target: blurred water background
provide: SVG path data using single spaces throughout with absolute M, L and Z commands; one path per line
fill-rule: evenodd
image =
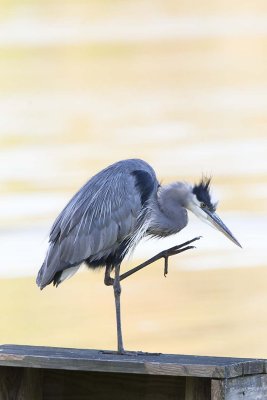
M 50 225 L 75 191 L 94 174 L 110 163 L 127 158 L 143 158 L 153 165 L 161 181 L 186 180 L 193 183 L 198 181 L 204 173 L 213 175 L 213 192 L 219 200 L 218 213 L 244 247 L 241 251 L 219 233 L 191 217 L 189 226 L 180 234 L 169 239 L 141 243 L 131 259 L 125 263 L 125 269 L 167 247 L 199 235 L 203 236 L 196 249 L 172 260 L 168 279 L 162 280 L 163 271 L 160 263 L 123 284 L 123 315 L 128 347 L 160 351 L 267 357 L 267 319 L 265 310 L 267 306 L 266 237 L 267 213 L 267 3 L 261 0 L 252 2 L 147 0 L 137 1 L 108 0 L 98 1 L 13 1 L 1 1 L 0 26 L 0 140 L 1 144 L 0 173 L 1 178 L 0 223 L 1 262 L 0 271 L 0 342 L 47 344 L 96 348 L 115 347 L 115 327 L 112 290 L 103 286 L 103 273 L 81 273 L 57 290 L 49 288 L 41 293 L 35 286 L 34 279 L 44 257 Z

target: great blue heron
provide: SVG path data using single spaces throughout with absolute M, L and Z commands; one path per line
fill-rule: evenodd
M 183 229 L 188 223 L 187 209 L 192 211 L 195 215 L 219 230 L 227 237 L 237 245 L 242 247 L 229 230 L 215 213 L 216 205 L 212 201 L 210 195 L 210 179 L 203 178 L 199 184 L 193 185 L 182 182 L 177 182 L 167 185 L 161 186 L 152 167 L 143 160 L 135 159 L 128 159 L 112 164 L 91 178 L 74 196 L 55 220 L 50 233 L 48 249 L 45 260 L 38 274 L 37 285 L 42 289 L 47 285 L 52 283 L 57 286 L 75 273 L 83 262 L 90 268 L 106 267 L 104 281 L 106 285 L 113 285 L 114 291 L 116 310 L 118 353 L 124 354 L 121 326 L 120 303 L 121 286 L 120 281 L 149 264 L 161 258 L 165 259 L 164 274 L 168 272 L 168 257 L 193 248 L 190 244 L 199 238 L 197 238 L 162 252 L 132 270 L 120 275 L 120 265 L 126 254 L 135 247 L 144 236 L 157 237 L 165 237 L 176 233 Z M 114 280 L 110 275 L 113 269 L 115 273 Z

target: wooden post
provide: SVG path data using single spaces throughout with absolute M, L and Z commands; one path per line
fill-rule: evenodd
M 185 396 L 185 400 L 206 400 L 211 398 L 211 394 L 210 379 L 206 378 L 187 377 L 186 380 Z
M 211 386 L 212 400 L 267 400 L 267 374 L 259 374 L 257 375 L 248 376 L 222 380 L 212 380 Z
M 84 400 L 88 399 L 101 400 L 111 399 L 122 400 L 238 400 L 267 400 L 267 383 L 266 364 L 265 360 L 215 357 L 204 357 L 166 354 L 118 355 L 95 350 L 89 350 L 26 346 L 4 345 L 0 347 L 0 400 Z
M 25 399 L 42 400 L 42 370 L 31 368 L 5 367 L 1 367 L 0 372 L 0 400 L 21 400 Z

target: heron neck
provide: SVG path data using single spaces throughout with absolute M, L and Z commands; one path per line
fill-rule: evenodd
M 157 230 L 157 236 L 167 236 L 178 232 L 182 229 L 187 225 L 187 212 L 185 207 L 186 201 L 184 192 L 185 191 L 179 183 L 174 183 L 176 184 L 167 185 L 160 187 L 158 193 L 157 200 L 152 209 L 152 220 L 151 225 L 154 231 Z

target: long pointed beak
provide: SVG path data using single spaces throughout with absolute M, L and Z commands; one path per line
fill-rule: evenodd
M 216 213 L 212 213 L 212 212 L 206 209 L 204 209 L 205 213 L 207 214 L 207 218 L 210 223 L 213 227 L 217 229 L 221 232 L 229 239 L 234 243 L 241 248 L 243 247 L 241 245 L 233 235 L 230 230 L 226 227 L 222 221 L 218 216 Z

